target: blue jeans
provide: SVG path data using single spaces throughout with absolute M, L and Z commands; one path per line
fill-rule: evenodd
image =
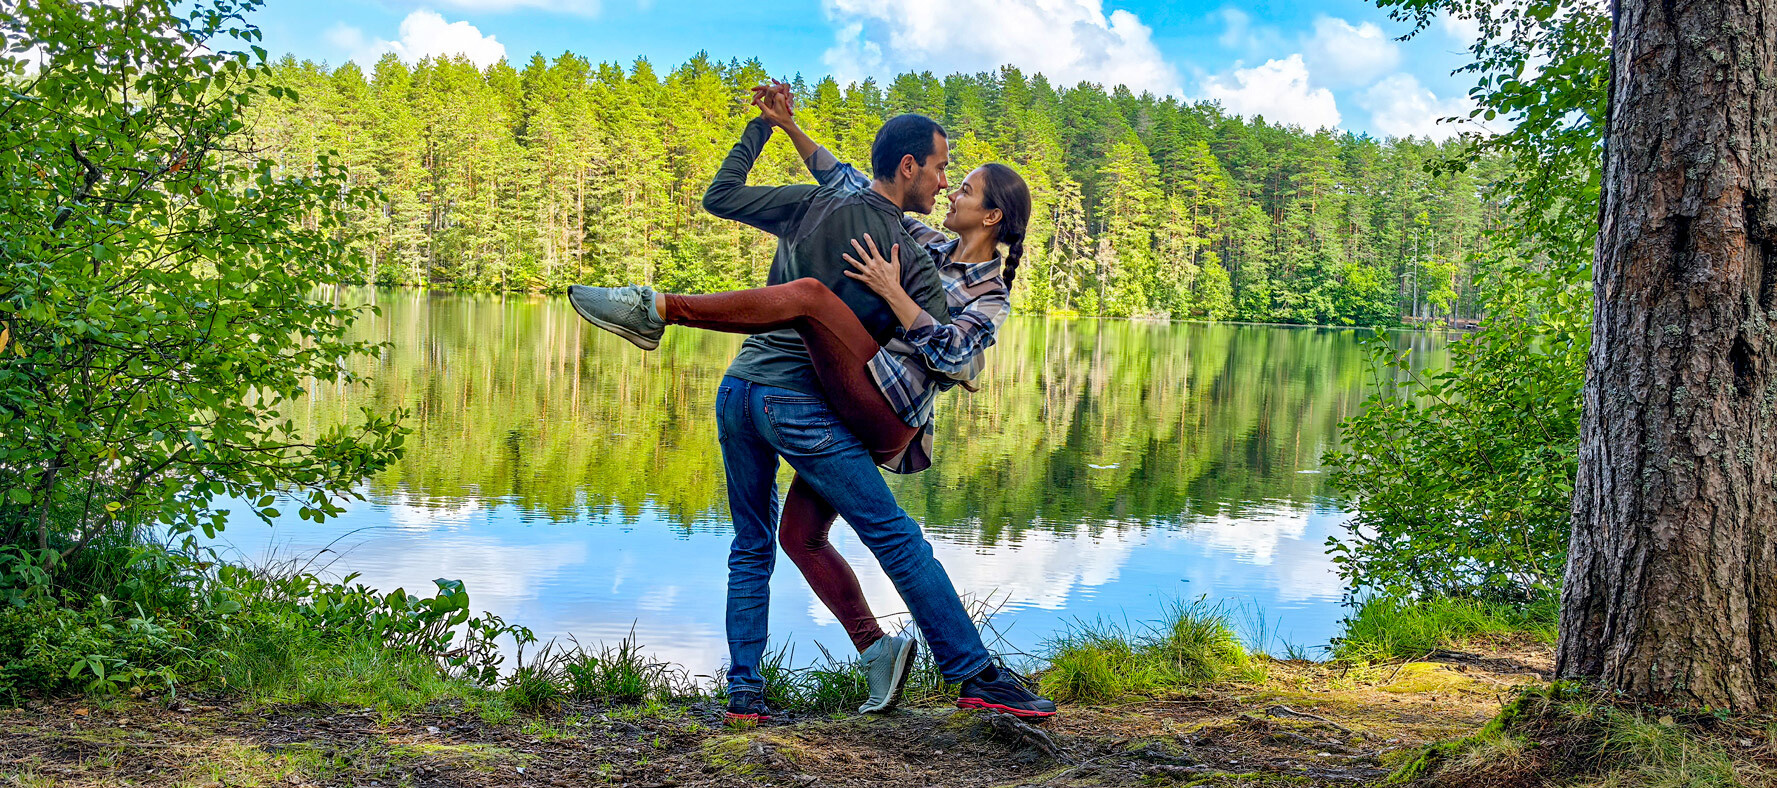
M 991 657 L 919 525 L 899 506 L 863 444 L 846 428 L 823 398 L 725 376 L 717 392 L 718 426 L 735 535 L 730 551 L 726 622 L 731 662 L 727 679 L 731 690 L 762 691 L 764 682 L 759 670 L 768 635 L 769 580 L 774 567 L 779 506 L 775 479 L 780 456 L 838 512 L 875 556 L 913 615 L 946 681 L 960 682 L 984 668 Z

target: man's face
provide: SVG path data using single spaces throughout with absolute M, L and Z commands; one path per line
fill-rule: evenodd
M 903 195 L 903 208 L 914 213 L 927 214 L 933 210 L 936 196 L 948 188 L 946 173 L 949 162 L 947 139 L 934 132 L 934 143 L 932 151 L 923 166 L 919 165 L 917 159 L 913 159 L 914 171 L 907 190 Z

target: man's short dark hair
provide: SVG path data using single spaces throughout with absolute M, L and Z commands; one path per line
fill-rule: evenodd
M 914 113 L 897 115 L 885 122 L 875 136 L 871 155 L 872 175 L 879 180 L 893 180 L 899 165 L 904 156 L 911 154 L 920 166 L 924 166 L 934 147 L 934 134 L 948 138 L 946 132 L 938 123 L 926 116 Z

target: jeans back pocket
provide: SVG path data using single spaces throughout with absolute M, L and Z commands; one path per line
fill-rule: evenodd
M 828 446 L 835 441 L 834 429 L 839 420 L 825 401 L 809 396 L 766 395 L 762 398 L 766 418 L 784 448 L 800 453 L 814 453 Z

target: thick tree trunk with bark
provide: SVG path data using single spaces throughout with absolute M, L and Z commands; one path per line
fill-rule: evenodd
M 1588 678 L 1647 702 L 1753 710 L 1777 706 L 1777 332 L 1777 14 L 1777 0 L 1617 0 L 1615 17 L 1603 204 L 1595 274 L 1595 325 L 1588 372 L 1571 545 L 1564 590 L 1557 672 Z

